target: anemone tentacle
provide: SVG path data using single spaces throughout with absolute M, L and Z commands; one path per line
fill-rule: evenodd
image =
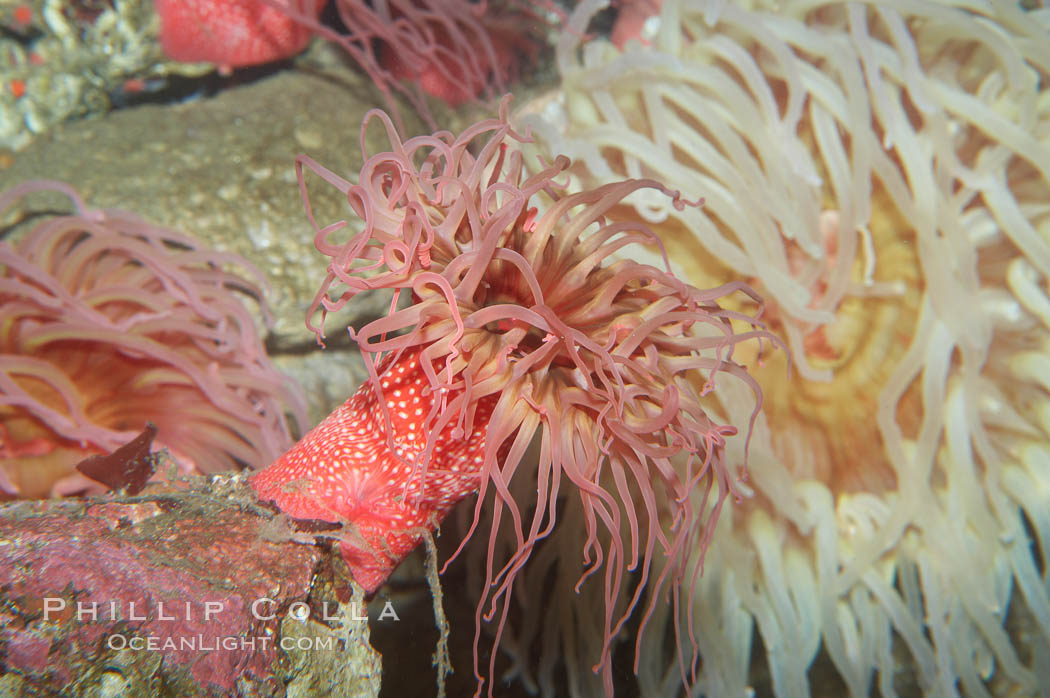
M 398 562 L 407 530 L 381 527 L 355 501 L 386 509 L 395 490 L 413 507 L 412 527 L 433 515 L 440 521 L 454 502 L 475 491 L 478 496 L 467 540 L 478 530 L 487 494 L 495 502 L 477 624 L 494 619 L 496 643 L 507 621 L 513 587 L 539 544 L 555 527 L 559 494 L 571 484 L 582 506 L 585 566 L 575 586 L 601 572 L 603 642 L 594 660 L 608 692 L 612 690 L 611 658 L 616 637 L 645 597 L 643 586 L 627 590 L 624 571 L 629 568 L 646 580 L 657 558 L 664 558 L 643 618 L 651 617 L 661 590 L 691 578 L 690 560 L 697 545 L 704 546 L 723 499 L 742 494 L 724 459 L 725 438 L 737 429 L 709 418 L 704 398 L 722 374 L 740 379 L 760 406 L 760 389 L 733 358 L 740 344 L 776 343 L 754 312 L 730 311 L 719 304 L 737 294 L 756 304 L 759 297 L 742 282 L 702 291 L 679 280 L 668 269 L 616 258 L 635 246 L 660 244 L 644 223 L 608 220 L 610 211 L 632 193 L 651 188 L 679 207 L 687 203 L 653 179 L 626 180 L 569 195 L 557 182 L 571 163 L 561 156 L 532 176 L 523 167 L 522 143 L 528 140 L 507 122 L 508 98 L 498 118 L 481 121 L 457 136 L 444 132 L 402 141 L 387 114 L 372 111 L 363 128 L 376 121 L 390 140 L 389 150 L 368 156 L 355 185 L 303 156 L 296 169 L 320 251 L 333 259 L 310 311 L 309 325 L 323 342 L 325 318 L 367 290 L 388 289 L 411 296 L 411 303 L 351 332 L 363 353 L 370 377 L 343 415 L 255 479 L 261 494 L 291 511 L 345 521 L 364 535 L 385 571 Z M 342 192 L 364 227 L 337 243 L 332 236 L 350 228 L 344 220 L 321 226 L 309 202 L 306 176 L 311 173 Z M 413 376 L 412 393 L 427 396 L 416 417 L 402 413 L 393 380 L 405 370 Z M 348 504 L 345 489 L 367 477 L 394 484 L 394 491 L 355 490 Z M 385 441 L 379 472 L 351 453 L 364 443 L 371 454 Z M 689 491 L 697 486 L 715 494 L 713 509 L 695 507 Z M 501 566 L 495 560 L 499 530 L 516 543 Z M 523 480 L 533 493 L 522 502 L 510 490 Z M 356 566 L 375 585 L 383 571 Z M 524 458 L 532 442 L 538 442 L 538 464 Z M 456 482 L 433 480 L 450 469 L 458 471 Z M 672 515 L 665 517 L 657 501 L 667 501 Z M 411 449 L 400 446 L 411 435 Z

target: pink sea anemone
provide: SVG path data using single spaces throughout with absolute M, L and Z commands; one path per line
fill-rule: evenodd
M 505 98 L 499 118 L 478 122 L 457 136 L 447 132 L 402 141 L 386 113 L 371 111 L 361 132 L 378 122 L 389 140 L 390 150 L 366 156 L 356 185 L 303 156 L 298 159 L 300 182 L 318 249 L 333 261 L 311 309 L 311 329 L 323 340 L 325 316 L 371 289 L 394 289 L 390 314 L 353 332 L 371 376 L 359 393 L 273 466 L 254 478 L 261 495 L 297 516 L 315 515 L 349 524 L 350 566 L 361 570 L 362 549 L 372 544 L 377 560 L 420 532 L 402 523 L 410 507 L 427 514 L 424 525 L 435 526 L 457 500 L 477 490 L 471 536 L 479 524 L 486 493 L 494 493 L 495 505 L 477 625 L 498 615 L 496 643 L 505 623 L 514 581 L 539 543 L 555 528 L 558 494 L 569 488 L 582 501 L 585 569 L 576 586 L 603 570 L 605 608 L 602 650 L 597 662 L 607 693 L 612 691 L 611 656 L 614 641 L 642 599 L 646 599 L 642 626 L 669 589 L 677 608 L 680 586 L 695 583 L 699 570 L 691 551 L 704 547 L 726 496 L 737 493 L 737 477 L 723 461 L 725 443 L 738 429 L 710 419 L 703 404 L 723 373 L 741 380 L 761 404 L 760 388 L 731 357 L 739 342 L 769 339 L 756 317 L 721 308 L 718 300 L 738 293 L 759 300 L 743 282 L 700 291 L 666 270 L 627 259 L 633 246 L 660 244 L 644 224 L 610 221 L 605 215 L 632 192 L 652 188 L 685 203 L 651 179 L 627 180 L 568 195 L 555 180 L 570 164 L 563 156 L 534 176 L 525 174 L 520 144 L 527 140 L 508 125 Z M 343 193 L 365 228 L 351 233 L 345 220 L 319 225 L 307 195 L 305 173 L 312 172 Z M 494 559 L 498 535 L 515 539 L 517 549 L 500 568 Z M 516 501 L 507 489 L 524 478 L 536 492 L 534 501 Z M 378 519 L 389 525 L 385 539 L 374 536 Z M 524 457 L 531 443 L 538 444 L 538 463 Z M 636 571 L 637 585 L 625 585 L 625 571 Z M 667 561 L 651 575 L 654 557 Z
M 33 180 L 0 194 L 0 215 L 31 193 L 49 191 L 68 196 L 76 212 L 47 217 L 15 243 L 0 241 L 0 462 L 6 489 L 26 498 L 79 490 L 88 484 L 72 467 L 87 455 L 112 450 L 131 439 L 150 420 L 158 427 L 157 439 L 183 468 L 209 472 L 240 466 L 259 467 L 269 462 L 292 442 L 291 415 L 299 429 L 306 423 L 304 400 L 298 388 L 273 367 L 257 334 L 257 317 L 240 299 L 252 299 L 269 318 L 262 296 L 266 285 L 260 273 L 239 256 L 210 250 L 186 235 L 148 223 L 125 211 L 89 209 L 70 186 L 57 182 Z
M 543 43 L 538 33 L 547 27 L 530 4 L 510 0 L 480 3 L 469 0 L 336 0 L 335 6 L 346 33 L 340 33 L 324 25 L 313 16 L 281 0 L 260 0 L 276 9 L 281 8 L 290 16 L 323 37 L 336 43 L 366 72 L 387 98 L 387 103 L 398 121 L 394 91 L 401 93 L 422 117 L 430 119 L 424 94 L 437 97 L 454 106 L 473 99 L 495 99 L 519 74 L 522 66 L 536 60 Z

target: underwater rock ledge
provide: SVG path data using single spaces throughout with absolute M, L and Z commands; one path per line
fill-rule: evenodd
M 9 502 L 0 505 L 0 695 L 149 695 L 162 689 L 186 696 L 253 695 L 377 695 L 381 676 L 380 657 L 370 647 L 368 622 L 358 619 L 364 608 L 361 592 L 337 605 L 338 575 L 326 550 L 288 529 L 279 515 L 253 503 L 239 476 L 212 478 L 210 484 L 151 485 L 138 496 L 109 495 L 78 499 Z

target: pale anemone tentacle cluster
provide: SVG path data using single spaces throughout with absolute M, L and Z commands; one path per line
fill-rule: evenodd
M 601 39 L 585 41 L 587 23 L 603 2 L 583 2 L 558 46 L 562 92 L 523 117 L 550 152 L 564 153 L 585 165 L 575 171 L 584 187 L 633 175 L 653 177 L 707 202 L 703 208 L 674 211 L 655 198 L 635 199 L 687 279 L 701 286 L 743 273 L 773 302 L 774 326 L 792 348 L 793 376 L 778 356 L 752 370 L 768 395 L 749 461 L 755 497 L 723 513 L 696 592 L 693 626 L 703 654 L 702 695 L 744 695 L 753 680 L 751 658 L 757 629 L 775 691 L 782 697 L 808 694 L 810 665 L 823 647 L 848 694 L 1031 695 L 1050 682 L 1043 657 L 1050 647 L 1050 306 L 1050 13 L 1003 2 L 695 2 L 666 0 L 650 45 L 630 44 L 622 54 Z M 665 672 L 665 657 L 642 664 L 640 679 L 648 695 L 680 693 L 677 671 Z M 740 418 L 732 387 L 716 392 L 728 422 Z

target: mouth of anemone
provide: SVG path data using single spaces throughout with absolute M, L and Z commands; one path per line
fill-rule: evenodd
M 811 295 L 810 308 L 830 311 L 833 316 L 827 323 L 800 323 L 804 360 L 817 370 L 827 372 L 828 380 L 807 379 L 798 373 L 788 382 L 784 377 L 785 362 L 779 355 L 751 370 L 768 392 L 767 412 L 775 451 L 798 478 L 820 480 L 834 492 L 844 494 L 864 492 L 884 494 L 898 487 L 896 470 L 888 454 L 876 415 L 892 410 L 894 423 L 900 426 L 905 439 L 916 439 L 922 408 L 919 387 L 912 383 L 893 405 L 885 391 L 913 341 L 918 323 L 924 285 L 913 230 L 894 207 L 888 196 L 877 189 L 873 195 L 872 217 L 864 232 L 834 230 L 823 260 L 811 260 L 810 268 L 817 268 L 809 288 Z M 849 289 L 834 305 L 822 305 L 828 270 L 834 259 L 834 241 L 843 234 L 862 237 L 861 249 L 851 263 Z M 771 305 L 770 330 L 790 341 L 784 319 L 774 301 Z M 799 456 L 799 443 L 806 443 L 805 458 Z
M 777 296 L 758 276 L 746 279 L 766 301 L 762 318 L 768 330 L 792 348 L 792 352 L 762 352 L 756 344 L 742 344 L 733 356 L 762 385 L 766 417 L 775 455 L 796 478 L 820 481 L 835 493 L 888 493 L 898 488 L 897 475 L 875 417 L 888 397 L 883 394 L 915 336 L 925 286 L 914 231 L 886 192 L 876 185 L 872 194 L 872 217 L 863 231 L 838 230 L 838 214 L 829 204 L 821 218 L 824 245 L 819 256 L 808 255 L 790 241 L 785 244 L 789 272 L 809 291 L 808 309 L 825 313 L 825 322 L 804 322 L 783 310 Z M 659 226 L 665 251 L 692 283 L 704 286 L 725 283 L 737 273 L 711 253 L 675 219 L 670 218 Z M 891 412 L 905 439 L 916 439 L 922 408 L 919 386 L 913 383 L 902 392 Z M 842 235 L 858 236 L 855 255 L 849 263 L 848 291 L 832 304 L 825 297 Z M 746 315 L 754 314 L 759 307 L 749 298 L 735 295 L 721 305 Z M 802 362 L 823 375 L 823 379 L 808 378 L 795 367 Z M 710 211 L 714 224 L 722 225 Z M 631 215 L 627 210 L 616 217 Z

